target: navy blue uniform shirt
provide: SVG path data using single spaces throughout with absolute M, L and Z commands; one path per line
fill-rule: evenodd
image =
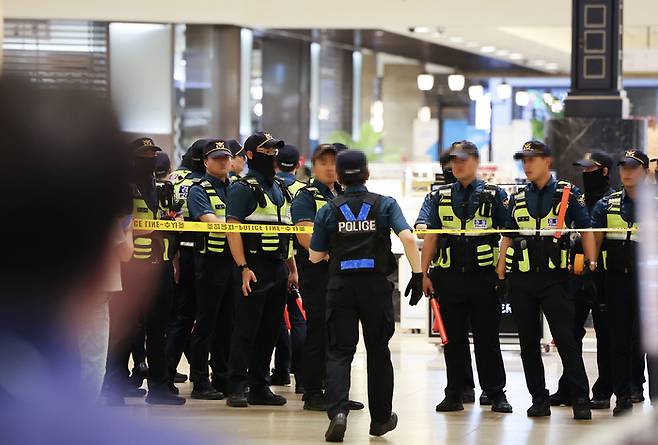
M 201 216 L 207 214 L 215 214 L 215 210 L 212 206 L 210 202 L 207 194 L 201 185 L 194 184 L 189 190 L 187 202 L 189 212 L 191 217 L 195 220 L 199 221 Z M 207 174 L 202 177 L 202 180 L 206 180 L 210 182 L 213 188 L 217 193 L 220 199 L 226 204 L 227 200 L 227 194 L 230 183 L 228 179 L 224 181 L 211 175 Z
M 257 209 L 257 199 L 251 188 L 247 185 L 238 180 L 232 183 L 228 191 L 227 219 L 231 218 L 242 222 Z M 278 185 L 269 185 L 262 174 L 255 170 L 251 170 L 248 175 L 257 179 L 263 190 L 274 204 L 279 206 L 283 205 L 285 199 L 282 191 Z
M 296 224 L 300 222 L 314 222 L 316 214 L 316 204 L 312 193 L 306 192 L 299 192 L 294 199 L 291 206 L 291 213 L 293 224 Z M 327 201 L 330 201 L 337 196 L 324 184 L 316 180 L 311 183 L 311 186 L 316 187 Z
M 290 172 L 279 172 L 274 175 L 278 178 L 283 180 L 286 187 L 290 186 L 297 181 L 297 179 L 294 173 Z
M 425 197 L 417 218 L 414 224 L 414 228 L 415 227 L 420 224 L 424 224 L 428 225 L 430 217 L 431 209 L 431 205 L 432 197 L 434 196 L 434 192 L 429 192 Z
M 335 213 L 330 205 L 324 205 L 317 214 L 314 223 L 314 229 L 310 246 L 312 250 L 319 252 L 324 252 L 329 250 L 331 236 L 337 231 L 338 225 L 338 221 Z M 377 217 L 377 226 L 383 228 L 391 228 L 397 234 L 404 230 L 411 230 L 397 202 L 391 197 L 383 196 L 380 201 L 379 208 L 379 213 Z M 348 187 L 345 191 L 345 196 L 366 192 L 367 188 L 364 185 Z
M 609 194 L 596 203 L 592 211 L 591 224 L 593 228 L 607 228 L 607 209 L 609 205 Z M 628 196 L 625 190 L 622 190 L 621 205 L 621 215 L 624 220 L 628 222 L 635 222 L 635 205 L 633 199 Z
M 529 213 L 533 218 L 543 217 L 547 215 L 554 203 L 556 193 L 557 183 L 556 179 L 551 176 L 549 182 L 540 190 L 532 183 L 528 184 L 525 189 L 525 193 L 526 201 Z M 578 229 L 591 228 L 590 219 L 583 194 L 577 187 L 573 186 L 571 190 L 568 207 L 565 219 L 565 227 L 570 227 Z M 504 228 L 513 230 L 519 228 L 513 216 L 515 204 L 514 194 L 510 199 L 508 215 Z
M 465 187 L 460 182 L 452 183 L 452 208 L 456 216 L 462 220 L 466 220 L 474 216 L 479 204 L 480 195 L 484 190 L 487 183 L 480 179 L 476 179 Z M 499 228 L 504 225 L 507 217 L 507 193 L 499 187 L 496 192 L 492 213 L 493 228 Z M 438 216 L 438 208 L 440 197 L 439 193 L 435 192 L 430 200 L 429 211 L 428 227 L 434 229 L 440 229 L 442 226 Z

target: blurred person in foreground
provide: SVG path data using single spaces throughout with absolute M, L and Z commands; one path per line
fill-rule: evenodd
M 160 444 L 187 442 L 161 427 L 153 428 L 112 416 L 85 403 L 86 399 L 79 387 L 78 328 L 89 317 L 89 310 L 106 290 L 105 282 L 115 260 L 113 229 L 117 220 L 131 204 L 127 184 L 127 159 L 114 114 L 106 103 L 86 93 L 69 90 L 38 90 L 26 82 L 2 78 L 0 82 L 0 145 L 3 151 L 3 165 L 7 170 L 0 179 L 0 184 L 6 193 L 4 200 L 10 216 L 4 226 L 11 235 L 5 238 L 4 246 L 11 254 L 3 256 L 0 265 L 0 351 L 0 441 L 3 445 L 48 443 L 57 444 L 144 444 L 147 438 Z

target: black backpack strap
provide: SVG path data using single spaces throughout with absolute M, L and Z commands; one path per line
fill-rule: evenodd
M 248 175 L 239 179 L 238 182 L 243 184 L 250 188 L 254 194 L 256 198 L 259 207 L 264 208 L 267 206 L 265 195 L 264 191 L 258 182 L 254 177 Z
M 281 179 L 277 177 L 274 178 L 274 183 L 278 184 L 284 196 L 285 201 L 286 201 L 290 204 L 292 201 L 292 196 L 290 192 L 286 186 L 285 187 L 285 182 Z

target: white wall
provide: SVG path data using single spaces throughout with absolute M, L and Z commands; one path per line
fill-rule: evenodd
M 119 117 L 121 128 L 127 132 L 149 135 L 168 134 L 172 133 L 173 55 L 171 25 L 145 24 L 111 23 L 109 32 L 110 48 L 110 74 L 112 98 Z

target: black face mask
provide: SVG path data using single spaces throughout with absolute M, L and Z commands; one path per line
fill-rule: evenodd
M 593 207 L 595 203 L 603 197 L 609 188 L 609 176 L 604 176 L 602 168 L 591 172 L 583 172 L 583 180 L 585 195 L 585 200 L 588 207 Z
M 444 179 L 446 184 L 451 184 L 457 182 L 457 180 L 453 173 L 454 172 L 450 169 L 444 169 L 443 172 Z
M 260 173 L 272 184 L 275 173 L 274 162 L 274 158 L 275 157 L 256 152 L 253 152 L 253 158 L 248 160 L 248 165 L 250 170 L 254 170 Z
M 156 157 L 148 158 L 140 157 L 136 157 L 133 162 L 133 180 L 137 183 L 143 183 L 151 180 L 153 176 L 155 168 L 156 162 Z

